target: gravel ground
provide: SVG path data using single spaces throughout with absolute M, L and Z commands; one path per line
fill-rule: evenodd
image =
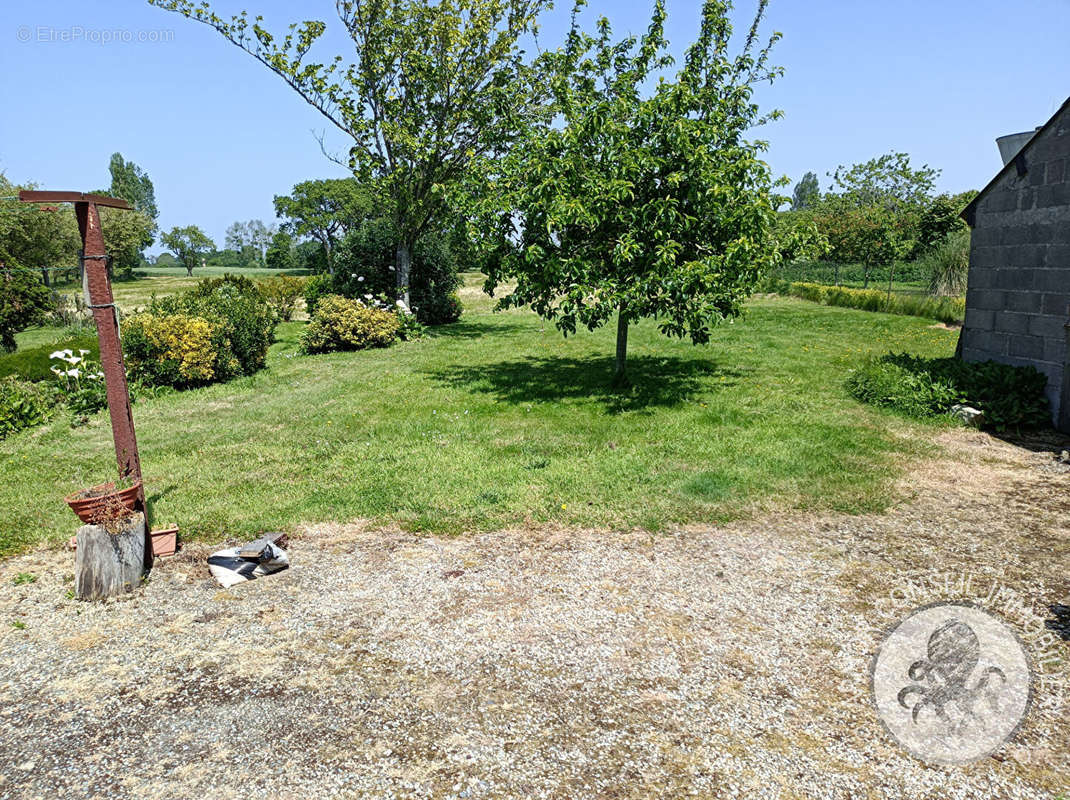
M 197 544 L 157 566 L 145 588 L 119 601 L 93 605 L 68 599 L 73 560 L 69 552 L 43 550 L 0 563 L 0 798 L 469 797 L 1053 798 L 1070 790 L 1070 722 L 1055 679 L 1070 677 L 1070 649 L 1060 610 L 1070 605 L 1070 472 L 1051 457 L 968 431 L 944 435 L 944 456 L 916 469 L 903 482 L 903 502 L 882 516 L 772 516 L 713 529 L 695 527 L 668 535 L 574 530 L 527 530 L 441 539 L 347 525 L 319 526 L 294 532 L 289 571 L 225 591 L 212 582 L 202 561 L 210 548 Z M 928 766 L 908 756 L 885 733 L 870 704 L 868 667 L 883 634 L 914 606 L 960 593 L 964 577 L 1003 588 L 1000 602 L 1023 601 L 1017 611 L 1047 622 L 1047 670 L 1054 683 L 1040 690 L 1019 736 L 990 759 L 961 768 Z M 35 582 L 14 585 L 18 573 L 35 574 Z

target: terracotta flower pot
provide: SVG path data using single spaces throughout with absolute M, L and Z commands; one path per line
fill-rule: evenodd
M 173 555 L 177 549 L 177 540 L 178 526 L 172 526 L 162 529 L 154 530 L 150 533 L 153 555 L 158 557 Z
M 137 480 L 129 487 L 117 491 L 114 483 L 106 483 L 73 493 L 64 499 L 82 522 L 91 523 L 99 518 L 104 511 L 112 509 L 118 506 L 130 513 L 134 512 L 136 502 L 141 486 L 141 481 Z

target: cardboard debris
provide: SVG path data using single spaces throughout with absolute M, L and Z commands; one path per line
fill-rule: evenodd
M 285 534 L 273 533 L 241 546 L 228 548 L 214 553 L 207 559 L 210 571 L 214 578 L 225 588 L 284 570 L 289 567 L 288 553 L 277 542 L 286 540 Z

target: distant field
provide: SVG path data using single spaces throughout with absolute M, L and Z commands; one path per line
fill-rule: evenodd
M 229 273 L 252 277 L 279 274 L 293 274 L 298 275 L 307 274 L 308 270 L 276 270 L 260 268 L 238 268 L 215 266 L 207 266 L 194 269 L 194 278 L 214 277 Z M 150 277 L 171 276 L 186 277 L 186 269 L 182 267 L 160 267 L 154 266 L 140 269 L 136 271 Z
M 133 280 L 112 282 L 114 296 L 121 310 L 127 313 L 131 313 L 148 305 L 153 295 L 161 297 L 176 293 L 193 286 L 201 279 L 230 274 L 241 275 L 254 280 L 261 277 L 279 274 L 304 275 L 307 271 L 299 270 L 233 269 L 218 267 L 195 268 L 193 278 L 187 277 L 185 268 L 175 267 L 153 267 L 138 271 L 139 277 Z M 75 282 L 56 287 L 59 291 L 72 295 L 78 294 L 82 289 Z

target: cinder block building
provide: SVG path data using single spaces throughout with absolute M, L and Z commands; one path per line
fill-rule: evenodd
M 1015 365 L 1032 365 L 1048 376 L 1047 393 L 1053 408 L 1055 426 L 1070 433 L 1070 204 L 1070 98 L 1047 123 L 1031 133 L 1001 137 L 999 144 L 1005 162 L 1002 169 L 961 214 L 972 229 L 965 322 L 960 341 L 961 356 L 968 361 L 992 360 Z

